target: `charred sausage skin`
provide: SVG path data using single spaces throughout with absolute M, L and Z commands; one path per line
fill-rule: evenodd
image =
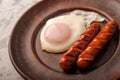
M 80 69 L 84 69 L 88 67 L 98 54 L 100 51 L 112 37 L 118 29 L 118 25 L 114 22 L 116 21 L 112 21 L 108 22 L 98 34 L 91 42 L 87 47 L 79 56 L 77 61 L 77 65 Z

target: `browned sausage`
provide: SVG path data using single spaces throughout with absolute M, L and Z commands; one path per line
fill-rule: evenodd
M 78 57 L 81 52 L 86 48 L 93 38 L 97 35 L 100 30 L 100 26 L 98 22 L 95 22 L 91 24 L 86 30 L 86 31 L 81 34 L 80 37 L 72 47 L 66 52 L 65 52 L 60 61 L 60 65 L 63 70 L 66 71 L 67 71 L 73 67 L 76 63 Z
M 84 69 L 88 67 L 98 54 L 100 51 L 105 45 L 108 41 L 115 33 L 118 29 L 118 25 L 113 21 L 109 21 L 111 22 L 108 22 L 98 34 L 91 42 L 87 47 L 79 56 L 77 61 L 77 65 L 80 69 Z

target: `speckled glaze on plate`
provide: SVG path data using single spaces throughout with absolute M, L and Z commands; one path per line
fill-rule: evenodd
M 120 76 L 120 69 L 119 71 L 120 63 L 120 54 L 119 31 L 114 35 L 114 36 L 103 49 L 89 68 L 85 71 L 79 71 L 77 70 L 70 74 L 63 72 L 59 65 L 59 61 L 62 54 L 52 54 L 41 50 L 41 47 L 39 39 L 40 35 L 40 32 L 45 22 L 50 18 L 57 16 L 66 12 L 71 11 L 76 9 L 80 9 L 98 12 L 99 13 L 104 16 L 107 20 L 111 20 L 114 19 L 120 26 L 120 8 L 120 4 L 118 1 L 112 0 L 85 0 L 45 0 L 37 4 L 27 11 L 20 19 L 16 25 L 12 33 L 9 43 L 9 47 L 10 57 L 12 62 L 16 69 L 25 79 L 40 80 L 89 80 L 114 80 L 119 78 Z

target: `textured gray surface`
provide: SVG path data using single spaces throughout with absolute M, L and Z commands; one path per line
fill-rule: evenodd
M 17 72 L 14 68 L 10 60 L 8 52 L 8 42 L 11 32 L 14 27 L 16 23 L 25 11 L 26 11 L 31 7 L 40 1 L 42 0 L 0 0 L 0 80 L 24 80 Z

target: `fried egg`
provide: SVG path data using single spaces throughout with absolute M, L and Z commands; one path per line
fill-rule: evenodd
M 80 10 L 76 10 L 72 12 L 71 12 L 68 14 L 55 17 L 48 20 L 45 24 L 41 32 L 40 36 L 40 40 L 42 49 L 48 51 L 46 52 L 57 53 L 63 52 L 69 49 L 76 41 L 79 37 L 82 32 L 85 31 L 86 27 L 86 25 L 91 25 L 89 24 L 93 21 L 102 21 L 105 19 L 98 14 L 94 12 L 87 12 Z

